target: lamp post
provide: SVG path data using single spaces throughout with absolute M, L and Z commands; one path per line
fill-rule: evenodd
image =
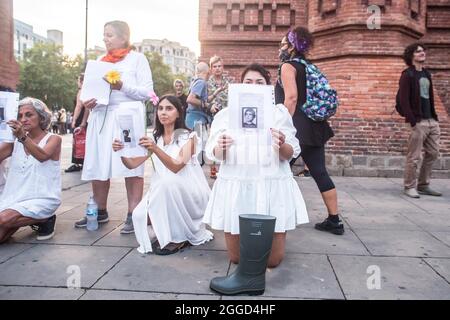
M 88 56 L 88 47 L 87 49 L 88 43 L 88 0 L 86 0 L 86 9 L 85 26 L 85 54 L 84 61 L 85 59 L 85 64 L 87 64 Z

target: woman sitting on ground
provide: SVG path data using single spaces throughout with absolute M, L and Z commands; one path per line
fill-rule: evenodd
M 7 241 L 19 228 L 30 225 L 38 232 L 37 240 L 48 240 L 53 236 L 56 218 L 55 213 L 61 202 L 61 180 L 60 169 L 61 137 L 48 132 L 52 115 L 45 104 L 40 100 L 32 98 L 25 98 L 19 102 L 18 120 L 12 120 L 8 122 L 16 139 L 15 144 L 1 144 L 0 149 L 0 162 L 11 156 L 10 166 L 5 187 L 0 200 L 0 243 Z
M 155 170 L 152 179 L 150 188 L 146 195 L 133 212 L 132 216 L 137 240 L 140 246 L 137 250 L 142 253 L 152 252 L 152 245 L 156 255 L 167 255 L 175 253 L 188 245 L 199 245 L 209 241 L 213 238 L 212 233 L 205 229 L 202 219 L 209 197 L 210 189 L 197 158 L 198 153 L 202 150 L 198 148 L 199 140 L 194 132 L 190 133 L 184 125 L 184 115 L 183 108 L 179 99 L 171 95 L 162 97 L 157 107 L 157 113 L 155 121 L 154 140 L 149 137 L 142 137 L 138 144 L 147 149 L 151 155 Z M 145 162 L 150 156 L 134 158 L 121 157 L 124 164 L 129 169 L 136 168 Z M 115 140 L 113 146 L 114 152 L 125 148 L 122 142 Z M 154 232 L 155 238 L 151 240 L 149 234 Z M 149 220 L 153 228 L 147 227 Z
M 270 129 L 272 138 L 273 150 L 280 157 L 275 171 L 266 171 L 265 167 L 261 164 L 236 163 L 238 150 L 246 151 L 237 148 L 235 141 L 236 136 L 229 121 L 230 111 L 234 110 L 230 105 L 216 114 L 211 127 L 211 133 L 206 146 L 206 154 L 209 159 L 222 163 L 205 214 L 204 222 L 216 230 L 224 230 L 227 249 L 230 260 L 234 263 L 239 263 L 240 251 L 239 214 L 255 214 L 268 215 L 276 217 L 276 222 L 271 253 L 267 265 L 272 268 L 280 264 L 284 256 L 285 251 L 286 231 L 295 229 L 297 225 L 309 222 L 306 208 L 302 195 L 290 169 L 289 161 L 300 154 L 300 148 L 295 129 L 288 111 L 284 105 L 279 104 L 274 107 L 274 129 Z M 270 73 L 262 66 L 258 64 L 252 64 L 246 68 L 242 74 L 242 83 L 249 84 L 266 85 L 270 84 Z

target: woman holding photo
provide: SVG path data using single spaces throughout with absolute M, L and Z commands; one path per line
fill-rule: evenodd
M 100 61 L 114 63 L 114 70 L 120 72 L 120 79 L 115 84 L 111 84 L 111 94 L 108 106 L 98 105 L 95 99 L 84 102 L 84 106 L 91 111 L 88 121 L 89 125 L 87 129 L 86 146 L 86 152 L 82 175 L 82 180 L 91 181 L 95 201 L 98 206 L 98 223 L 104 223 L 109 221 L 107 209 L 107 201 L 110 185 L 110 179 L 116 177 L 124 177 L 127 192 L 128 208 L 126 222 L 120 233 L 127 234 L 134 232 L 131 214 L 142 198 L 143 190 L 144 165 L 139 166 L 131 170 L 124 166 L 118 154 L 112 152 L 111 145 L 117 132 L 116 115 L 120 108 L 124 108 L 125 102 L 128 109 L 131 102 L 135 102 L 135 110 L 144 116 L 144 106 L 143 101 L 148 100 L 153 89 L 152 73 L 147 59 L 143 54 L 133 51 L 130 45 L 130 31 L 127 23 L 120 21 L 113 21 L 105 24 L 104 29 L 104 41 L 108 52 L 106 56 L 102 57 Z M 84 228 L 87 224 L 87 219 L 83 218 L 75 223 L 75 227 Z
M 163 96 L 156 108 L 157 112 L 153 137 L 141 137 L 139 145 L 148 149 L 150 155 L 145 157 L 131 158 L 122 158 L 124 165 L 131 170 L 139 166 L 151 157 L 154 164 L 155 170 L 150 188 L 143 199 L 133 212 L 133 220 L 136 238 L 140 246 L 137 250 L 142 253 L 154 252 L 158 255 L 167 255 L 175 253 L 189 245 L 199 245 L 211 240 L 213 236 L 211 232 L 206 230 L 202 220 L 205 209 L 209 199 L 210 189 L 197 158 L 198 153 L 201 149 L 200 142 L 195 132 L 190 133 L 185 127 L 183 107 L 179 99 L 171 95 Z M 120 141 L 116 140 L 113 145 L 114 151 L 123 150 L 124 144 Z M 152 226 L 148 227 L 148 221 L 151 221 Z M 154 233 L 153 244 L 151 239 Z
M 210 225 L 213 229 L 224 230 L 227 249 L 230 260 L 234 263 L 239 263 L 240 257 L 240 241 L 239 214 L 249 214 L 268 215 L 276 217 L 275 231 L 270 255 L 268 262 L 268 267 L 277 267 L 281 262 L 285 253 L 286 231 L 295 229 L 298 224 L 309 223 L 305 204 L 298 186 L 293 177 L 288 161 L 300 154 L 300 146 L 295 136 L 296 132 L 288 111 L 284 105 L 280 104 L 275 106 L 274 115 L 274 128 L 270 129 L 274 150 L 279 156 L 279 166 L 268 175 L 263 176 L 258 173 L 265 170 L 260 164 L 243 164 L 232 161 L 226 161 L 228 156 L 236 153 L 236 146 L 230 133 L 229 112 L 234 109 L 230 106 L 218 112 L 215 117 L 211 127 L 211 133 L 206 146 L 206 154 L 210 159 L 222 163 L 205 214 L 204 222 Z M 270 74 L 264 67 L 258 64 L 252 64 L 246 68 L 242 74 L 242 83 L 249 84 L 265 85 L 270 84 Z

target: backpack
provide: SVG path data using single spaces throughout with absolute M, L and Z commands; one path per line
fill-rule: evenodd
M 320 71 L 318 67 L 311 63 L 309 63 L 304 60 L 296 58 L 290 61 L 295 61 L 304 65 L 306 74 L 306 103 L 300 109 L 305 113 L 307 117 L 314 121 L 324 121 L 335 115 L 339 104 L 337 93 L 337 91 L 331 87 L 325 75 Z
M 396 95 L 396 99 L 395 110 L 400 116 L 405 117 L 405 115 L 401 107 L 400 102 L 400 90 L 399 88 Z M 414 73 L 411 69 L 407 69 L 407 73 L 410 78 L 411 79 L 415 77 Z M 391 112 L 394 113 L 394 112 L 395 111 Z M 428 76 L 428 73 L 427 74 Z

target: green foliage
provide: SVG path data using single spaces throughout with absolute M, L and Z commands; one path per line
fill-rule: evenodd
M 34 47 L 26 51 L 23 60 L 19 61 L 20 69 L 20 82 L 18 87 L 18 91 L 22 98 L 28 96 L 34 97 L 40 99 L 45 102 L 50 109 L 63 107 L 67 110 L 73 110 L 73 102 L 77 92 L 77 78 L 83 66 L 83 60 L 81 56 L 72 59 L 62 53 L 62 46 L 57 46 L 53 44 L 36 44 Z
M 164 63 L 161 55 L 155 52 L 150 53 L 145 53 L 146 56 L 149 62 L 151 67 L 154 84 L 154 88 L 155 92 L 159 97 L 165 94 L 174 92 L 173 87 L 173 82 L 175 77 L 171 71 L 170 67 Z

